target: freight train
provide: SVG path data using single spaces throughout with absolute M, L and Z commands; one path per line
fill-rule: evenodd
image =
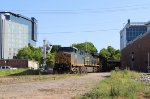
M 94 54 L 90 53 L 87 52 L 82 50 L 78 50 L 77 48 L 73 47 L 60 47 L 58 50 L 58 51 L 55 58 L 55 64 L 54 69 L 53 69 L 55 73 L 78 73 L 95 72 L 99 72 L 102 66 L 101 62 L 100 61 L 99 55 Z

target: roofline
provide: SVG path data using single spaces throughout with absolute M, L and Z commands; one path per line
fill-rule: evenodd
M 149 21 L 145 23 L 145 25 L 149 25 L 150 23 L 150 21 Z
M 2 11 L 4 12 L 0 12 L 0 14 L 4 14 L 8 13 L 16 17 L 19 17 L 24 19 L 35 23 L 36 22 L 32 20 L 32 18 L 36 20 L 37 21 L 34 17 L 29 18 L 22 15 L 13 13 L 14 12 L 8 12 L 10 11 L 6 12 L 8 11 Z
M 131 23 L 127 22 L 125 26 L 120 30 L 120 34 L 121 33 L 128 27 L 135 26 L 146 26 L 148 22 L 129 22 Z M 150 21 L 149 22 L 150 24 Z
M 130 22 L 130 25 L 133 26 L 138 26 L 145 25 L 146 22 Z

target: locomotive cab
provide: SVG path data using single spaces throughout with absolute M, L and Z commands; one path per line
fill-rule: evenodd
M 72 55 L 73 57 L 74 53 L 77 53 L 78 49 L 73 47 L 60 47 L 58 50 L 58 51 L 55 58 L 55 63 L 54 72 L 56 69 L 58 73 L 62 73 L 71 71 L 72 65 L 73 65 L 72 62 Z

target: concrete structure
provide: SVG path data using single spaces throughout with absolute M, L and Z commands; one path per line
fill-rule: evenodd
M 15 57 L 19 49 L 29 45 L 35 46 L 36 45 L 37 37 L 37 23 L 36 19 L 32 17 L 33 18 L 28 18 L 21 15 L 10 12 L 0 12 L 0 59 L 13 59 L 14 55 Z
M 146 32 L 147 32 L 147 27 L 146 22 L 130 22 L 130 20 L 128 20 L 128 22 L 125 26 L 120 32 L 120 48 L 121 50 L 126 47 L 129 43 L 129 42 L 134 40 L 137 36 L 142 35 Z
M 130 42 L 129 42 L 127 46 L 121 50 L 121 64 L 123 68 L 130 68 L 130 69 L 142 72 L 150 72 L 150 22 L 148 22 L 144 24 L 147 25 L 147 32 L 146 32 L 142 35 L 137 36 L 135 39 Z

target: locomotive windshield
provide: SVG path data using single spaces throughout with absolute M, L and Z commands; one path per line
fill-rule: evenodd
M 71 47 L 60 47 L 58 50 L 58 52 L 75 52 L 76 54 L 77 50 L 78 49 Z

